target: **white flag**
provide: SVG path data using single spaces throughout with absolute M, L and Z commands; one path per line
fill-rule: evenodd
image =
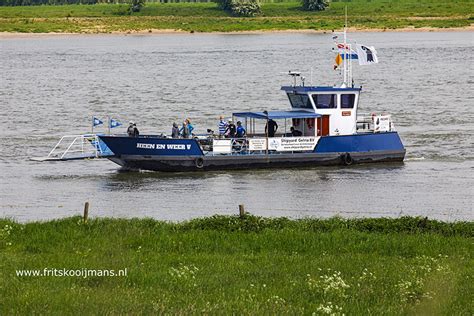
M 377 53 L 374 47 L 372 46 L 367 46 L 358 44 L 356 45 L 357 49 L 357 53 L 358 57 L 359 65 L 368 65 L 378 63 Z

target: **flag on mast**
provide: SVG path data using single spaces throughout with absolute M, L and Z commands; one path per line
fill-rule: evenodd
M 356 47 L 358 56 L 359 65 L 369 65 L 373 64 L 378 63 L 378 59 L 376 49 L 372 46 L 368 46 L 357 44 L 356 43 Z
M 343 60 L 340 54 L 338 53 L 335 59 L 334 71 L 335 70 L 336 70 L 340 64 L 341 64 Z
M 339 53 L 343 59 L 344 59 L 347 54 L 348 59 L 352 59 L 353 60 L 358 59 L 358 55 L 357 54 L 351 47 L 351 45 L 347 44 L 339 43 L 335 43 L 339 52 Z
M 117 120 L 113 119 L 110 119 L 109 127 L 112 128 L 118 127 L 124 124 L 122 124 L 122 123 Z
M 95 117 L 93 117 L 93 127 L 103 124 L 103 121 Z

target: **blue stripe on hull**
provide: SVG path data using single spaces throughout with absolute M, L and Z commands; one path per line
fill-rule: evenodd
M 321 137 L 314 151 L 317 153 L 330 153 L 334 152 L 338 153 L 351 152 L 389 151 L 390 150 L 394 151 L 398 150 L 401 151 L 405 149 L 397 132 L 388 132 L 386 133 L 379 133 L 361 134 L 337 136 L 333 136 Z

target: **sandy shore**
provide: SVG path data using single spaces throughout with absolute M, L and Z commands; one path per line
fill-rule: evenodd
M 333 33 L 329 30 L 314 30 L 310 29 L 292 30 L 268 30 L 246 31 L 220 32 L 193 32 L 171 29 L 153 29 L 149 30 L 141 30 L 137 31 L 133 30 L 120 32 L 116 31 L 108 33 L 73 33 L 61 32 L 39 33 L 0 32 L 0 39 L 17 38 L 32 38 L 56 36 L 83 36 L 106 35 L 151 35 L 174 34 L 188 34 L 192 33 L 197 34 L 258 34 L 281 33 L 309 33 L 320 34 Z M 469 25 L 471 26 L 459 28 L 444 28 L 422 27 L 421 28 L 409 27 L 393 29 L 369 28 L 349 28 L 349 32 L 470 32 L 474 31 L 474 25 Z

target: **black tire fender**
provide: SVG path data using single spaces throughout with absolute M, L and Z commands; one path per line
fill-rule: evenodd
M 199 158 L 196 158 L 194 162 L 195 162 L 195 166 L 200 169 L 203 168 L 204 164 L 204 159 L 201 157 L 197 157 Z
M 347 166 L 353 165 L 354 161 L 350 154 L 348 153 L 346 153 L 341 156 L 343 164 Z

